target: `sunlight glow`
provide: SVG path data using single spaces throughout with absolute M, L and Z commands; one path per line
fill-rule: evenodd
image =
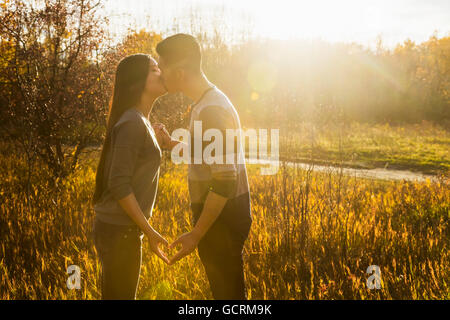
M 446 35 L 450 30 L 450 0 L 398 0 L 394 1 L 386 0 L 316 0 L 312 1 L 300 0 L 295 1 L 289 0 L 192 0 L 188 1 L 176 0 L 157 0 L 153 1 L 139 0 L 105 0 L 105 9 L 111 13 L 114 21 L 110 26 L 119 27 L 126 27 L 130 20 L 123 17 L 126 13 L 141 27 L 157 27 L 164 32 L 194 32 L 189 28 L 201 26 L 205 30 L 213 30 L 216 26 L 223 32 L 235 33 L 250 32 L 251 36 L 276 39 L 319 39 L 335 42 L 340 41 L 366 43 L 374 42 L 380 35 L 388 46 L 408 39 L 415 41 L 424 41 L 435 31 L 440 35 Z M 174 30 L 176 23 L 181 23 L 181 30 Z

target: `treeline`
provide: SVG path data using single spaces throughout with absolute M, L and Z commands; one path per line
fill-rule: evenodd
M 229 94 L 240 110 L 241 117 L 249 121 L 270 122 L 277 121 L 281 124 L 302 121 L 306 119 L 323 121 L 331 117 L 348 120 L 368 122 L 418 122 L 425 120 L 448 124 L 450 117 L 450 37 L 440 38 L 431 35 L 428 41 L 418 44 L 408 40 L 391 50 L 383 48 L 381 40 L 374 51 L 357 44 L 332 44 L 321 41 L 257 41 L 244 43 L 228 49 L 225 44 L 215 41 L 217 46 L 206 45 L 204 66 L 207 74 Z

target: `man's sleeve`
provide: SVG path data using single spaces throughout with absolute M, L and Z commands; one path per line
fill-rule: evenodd
M 212 178 L 210 190 L 226 198 L 230 198 L 235 197 L 237 185 L 237 167 L 235 153 L 237 153 L 235 144 L 231 150 L 227 150 L 226 142 L 226 130 L 229 129 L 236 130 L 233 118 L 229 111 L 222 107 L 218 106 L 207 106 L 199 113 L 199 120 L 202 121 L 202 129 L 204 134 L 209 129 L 216 129 L 220 131 L 222 135 L 222 144 L 221 148 L 215 149 L 215 157 L 221 157 L 223 163 L 213 163 L 209 165 L 211 170 Z M 226 158 L 227 152 L 233 152 L 233 163 L 226 163 Z M 209 144 L 210 142 L 203 142 L 203 148 Z
M 112 158 L 110 172 L 108 179 L 108 187 L 116 200 L 120 200 L 133 192 L 131 184 L 132 178 L 140 149 L 143 144 L 144 138 L 144 134 L 142 126 L 138 123 L 133 121 L 128 121 L 113 129 L 113 133 Z

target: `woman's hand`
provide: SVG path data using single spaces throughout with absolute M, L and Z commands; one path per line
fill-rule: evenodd
M 166 246 L 167 248 L 168 244 L 167 240 L 162 237 L 157 231 L 153 230 L 147 234 L 147 236 L 149 240 L 150 245 L 150 249 L 161 259 L 167 264 L 169 264 L 169 261 L 165 253 L 160 249 L 159 245 L 162 244 Z
M 152 227 L 148 222 L 141 209 L 135 197 L 134 193 L 130 193 L 129 195 L 119 200 L 118 199 L 119 204 L 129 216 L 144 233 L 148 238 L 150 243 L 150 247 L 153 252 L 166 263 L 169 263 L 168 259 L 166 255 L 159 247 L 160 244 L 168 245 L 168 242 L 155 230 Z
M 168 149 L 172 140 L 170 135 L 164 125 L 160 123 L 157 123 L 152 125 L 153 128 L 159 145 L 164 149 Z

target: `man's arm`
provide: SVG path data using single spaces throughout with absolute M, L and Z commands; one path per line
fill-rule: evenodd
M 192 231 L 184 234 L 178 238 L 175 242 L 170 245 L 170 249 L 181 244 L 182 246 L 181 250 L 170 260 L 170 264 L 172 264 L 189 254 L 197 247 L 198 243 L 207 232 L 212 225 L 220 215 L 228 200 L 234 196 L 236 192 L 237 182 L 237 166 L 234 164 L 210 164 L 212 179 L 211 186 L 206 198 L 200 217 Z M 204 130 L 211 128 L 220 129 L 223 135 L 227 128 L 233 129 L 233 120 L 229 114 L 220 107 L 208 107 L 201 113 L 199 118 L 202 122 Z M 224 147 L 220 152 L 223 157 L 223 163 L 225 163 L 226 148 Z
M 192 231 L 182 235 L 168 247 L 172 249 L 178 245 L 183 246 L 170 260 L 169 264 L 172 264 L 176 262 L 194 251 L 202 237 L 203 237 L 220 214 L 224 207 L 228 199 L 210 191 L 209 192 L 200 217 L 196 225 Z
M 194 251 L 200 241 L 221 213 L 229 198 L 235 194 L 236 182 L 236 176 L 233 170 L 214 175 L 212 186 L 208 194 L 201 213 L 200 217 L 192 231 L 184 234 L 169 246 L 171 248 L 181 244 L 182 248 L 171 258 L 169 264 L 172 264 Z
M 211 187 L 206 198 L 201 215 L 192 232 L 200 240 L 206 233 L 222 211 L 228 199 L 232 198 L 235 194 L 236 190 L 237 174 L 235 170 L 228 170 L 226 171 L 213 171 L 212 174 L 213 178 Z

